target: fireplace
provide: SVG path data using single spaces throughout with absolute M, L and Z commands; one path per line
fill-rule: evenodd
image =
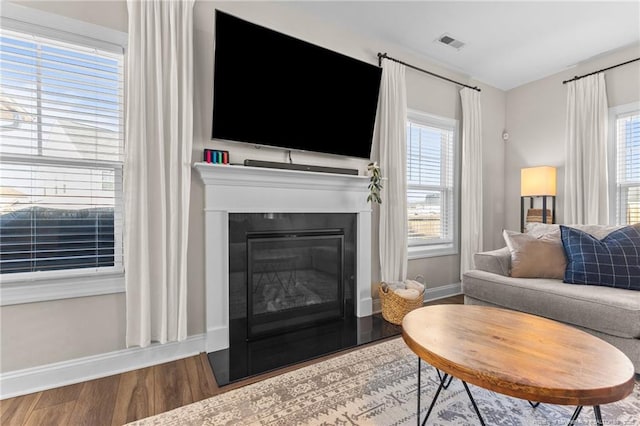
M 367 317 L 372 314 L 371 281 L 371 211 L 367 200 L 369 177 L 289 170 L 198 163 L 194 166 L 204 184 L 205 264 L 206 352 L 213 352 L 229 348 L 234 335 L 235 324 L 247 320 L 247 232 L 313 231 L 342 229 L 344 233 L 343 248 L 343 269 L 344 317 Z M 345 214 L 351 225 L 346 226 L 337 218 Z M 256 224 L 249 224 L 249 214 L 258 216 Z M 232 228 L 232 222 L 242 222 L 238 228 Z M 316 252 L 327 251 L 321 246 Z M 244 301 L 237 298 L 244 293 Z M 323 318 L 331 323 L 336 321 Z
M 250 341 L 332 321 L 341 321 L 347 316 L 354 316 L 353 290 L 357 275 L 355 254 L 356 236 L 356 215 L 348 213 L 229 213 L 229 282 L 230 340 L 246 339 Z
M 249 376 L 399 333 L 399 328 L 382 320 L 379 314 L 372 315 L 371 282 L 371 211 L 367 200 L 369 177 L 240 166 L 198 163 L 194 166 L 204 184 L 206 348 L 217 382 L 221 386 Z M 293 325 L 280 322 L 307 307 L 306 314 Z M 266 319 L 265 324 L 254 323 L 249 329 L 249 296 L 251 300 L 253 319 Z M 315 286 L 326 281 L 327 277 L 334 277 L 333 285 L 321 290 Z M 249 244 L 254 251 L 249 281 Z M 280 300 L 269 307 L 268 293 Z M 282 307 L 282 313 L 262 317 Z M 282 301 L 283 293 L 290 300 Z

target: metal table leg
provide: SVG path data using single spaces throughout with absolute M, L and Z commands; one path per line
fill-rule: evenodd
M 445 373 L 442 377 L 439 369 L 436 369 L 438 376 L 441 382 L 443 382 L 443 385 L 444 389 L 447 389 L 451 383 L 453 376 L 449 376 L 449 380 L 447 383 L 446 381 L 448 374 Z
M 443 376 L 438 369 L 436 369 L 439 379 L 439 386 L 430 405 L 425 417 L 421 423 L 420 420 L 420 410 L 421 404 L 420 400 L 421 382 L 421 358 L 418 356 L 418 384 L 417 393 L 418 391 L 417 400 L 417 422 L 418 426 L 424 426 L 432 411 L 442 389 L 446 389 L 451 383 L 453 376 L 449 376 L 446 372 Z M 482 426 L 486 426 L 480 413 L 476 403 L 470 391 L 466 382 L 462 381 L 463 384 Z
M 479 419 L 482 426 L 485 426 L 485 423 L 473 397 L 472 396 L 466 382 L 462 381 L 462 382 L 469 397 L 472 403 L 474 409 Z
M 440 371 L 436 369 L 439 380 L 439 385 L 427 412 L 425 417 L 421 423 L 420 419 L 421 397 L 421 358 L 418 356 L 418 375 L 417 398 L 417 426 L 425 426 L 426 423 L 433 409 L 441 391 L 448 388 L 453 378 L 446 373 L 442 375 Z M 482 416 L 466 382 L 461 380 L 466 392 L 479 419 L 482 426 L 486 426 Z M 597 426 L 603 426 L 603 423 L 600 406 L 597 405 L 593 407 Z M 575 423 L 583 408 L 583 406 L 577 406 L 567 426 L 575 426 Z M 535 402 L 527 401 L 534 408 L 539 406 L 541 402 Z
M 603 422 L 601 414 L 600 406 L 598 405 L 597 405 L 593 407 L 597 426 L 603 426 Z
M 421 359 L 422 358 L 418 357 L 418 374 L 417 395 L 417 425 L 420 426 L 420 409 L 421 401 L 420 403 L 421 385 Z
M 579 415 L 582 410 L 583 406 L 577 406 L 577 407 L 568 424 L 568 426 L 574 426 L 577 419 Z
M 596 423 L 597 426 L 603 426 L 603 422 L 601 412 L 600 405 L 595 405 L 597 406 L 593 406 Z M 568 426 L 574 426 L 576 421 L 580 414 L 582 410 L 583 406 L 577 406 L 568 424 Z
M 420 419 L 420 413 L 421 403 L 420 399 L 421 387 L 421 359 L 422 358 L 418 357 L 418 370 L 417 407 L 417 426 L 424 426 L 426 423 L 430 415 L 440 393 L 444 386 L 448 374 L 445 374 L 444 379 L 441 379 L 438 389 L 433 399 L 426 415 L 421 424 Z

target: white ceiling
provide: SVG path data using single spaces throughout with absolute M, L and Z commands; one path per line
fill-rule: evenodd
M 640 42 L 640 0 L 623 2 L 615 1 L 557 1 L 535 2 L 432 1 L 388 2 L 366 1 L 301 1 L 287 3 L 313 15 L 362 34 L 403 46 L 417 54 L 497 88 L 507 90 L 561 71 L 599 55 Z M 467 44 L 460 51 L 433 41 L 445 32 Z M 391 57 L 395 52 L 388 52 Z

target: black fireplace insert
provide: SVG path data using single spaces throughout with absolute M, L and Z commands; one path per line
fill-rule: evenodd
M 344 234 L 341 229 L 312 229 L 308 230 L 287 230 L 271 232 L 247 232 L 247 338 L 251 340 L 263 336 L 276 334 L 332 320 L 343 320 L 345 310 L 343 278 L 344 252 L 343 254 Z

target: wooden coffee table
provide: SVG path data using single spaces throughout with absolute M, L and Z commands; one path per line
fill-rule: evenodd
M 634 385 L 634 369 L 630 360 L 617 348 L 587 333 L 561 323 L 532 315 L 503 309 L 469 305 L 435 305 L 414 310 L 405 316 L 402 324 L 404 340 L 411 350 L 418 355 L 418 424 L 420 424 L 420 364 L 422 359 L 445 374 L 440 379 L 440 385 L 422 424 L 426 423 L 440 392 L 448 386 L 447 376 L 461 379 L 482 425 L 484 421 L 470 392 L 467 383 L 510 396 L 527 400 L 535 407 L 539 403 L 547 403 L 578 406 L 568 424 L 573 425 L 584 406 L 593 406 L 597 424 L 602 424 L 600 405 L 618 401 L 632 393 Z

